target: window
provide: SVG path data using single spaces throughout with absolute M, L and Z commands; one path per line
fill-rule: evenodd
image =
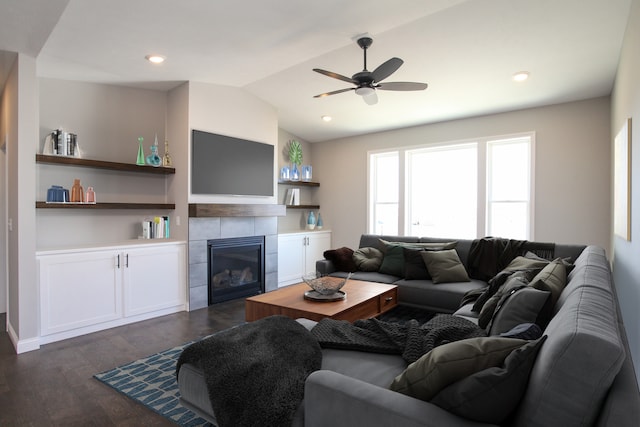
M 371 154 L 369 159 L 370 179 L 370 202 L 369 217 L 370 229 L 373 234 L 386 235 L 398 235 L 399 195 L 399 153 L 396 151 L 375 154 Z
M 480 138 L 476 140 L 453 143 L 445 143 L 369 154 L 370 175 L 369 186 L 369 232 L 376 234 L 423 236 L 470 239 L 489 235 L 499 237 L 518 239 L 532 239 L 533 149 L 533 132 L 504 138 Z

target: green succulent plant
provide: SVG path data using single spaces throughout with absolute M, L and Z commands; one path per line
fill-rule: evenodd
M 303 157 L 301 144 L 296 140 L 290 140 L 289 143 L 289 158 L 290 162 L 297 165 L 301 165 Z

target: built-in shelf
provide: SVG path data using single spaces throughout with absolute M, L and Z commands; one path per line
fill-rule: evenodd
M 286 210 L 284 205 L 274 204 L 217 204 L 195 203 L 189 205 L 189 218 L 206 217 L 250 217 L 273 216 L 286 216 Z
M 36 201 L 36 208 L 41 209 L 122 209 L 158 209 L 171 210 L 175 209 L 175 203 L 130 203 L 124 202 L 112 203 L 108 202 L 90 203 L 50 203 L 42 201 Z
M 318 209 L 321 207 L 318 205 L 286 205 L 286 208 L 289 209 Z
M 145 165 L 143 166 L 134 164 L 106 161 L 51 155 L 36 154 L 36 163 L 43 163 L 86 167 L 119 171 L 127 171 L 166 175 L 171 174 L 175 174 L 175 168 L 171 167 L 156 167 Z
M 278 184 L 284 185 L 301 186 L 307 186 L 316 187 L 320 186 L 320 182 L 304 181 L 290 181 L 280 180 L 279 179 Z

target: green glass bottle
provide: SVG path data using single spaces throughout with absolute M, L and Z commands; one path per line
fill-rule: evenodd
M 137 158 L 136 164 L 141 166 L 145 165 L 145 159 L 143 146 L 143 142 L 144 138 L 139 136 L 138 140 L 139 144 Z

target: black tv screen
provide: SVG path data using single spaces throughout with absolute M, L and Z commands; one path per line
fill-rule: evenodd
M 274 196 L 274 146 L 267 144 L 196 130 L 192 130 L 191 193 L 199 195 Z

